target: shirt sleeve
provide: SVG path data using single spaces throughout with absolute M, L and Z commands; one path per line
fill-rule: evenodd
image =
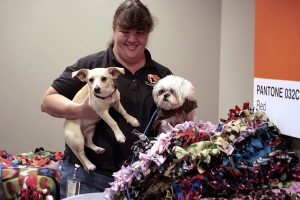
M 71 75 L 71 73 L 80 69 L 84 68 L 85 64 L 84 59 L 80 59 L 73 65 L 66 68 L 59 77 L 54 80 L 51 86 L 60 94 L 72 100 L 75 95 L 86 83 L 81 81 L 76 77 L 72 78 Z

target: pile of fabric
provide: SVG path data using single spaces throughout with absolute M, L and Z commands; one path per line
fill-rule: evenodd
M 10 154 L 5 150 L 0 150 L 0 162 L 3 166 L 10 167 L 18 167 L 19 165 L 28 166 L 39 166 L 37 167 L 49 166 L 57 164 L 58 161 L 62 161 L 63 157 L 63 152 L 58 151 L 54 152 L 50 151 L 46 151 L 43 147 L 39 147 L 32 151 L 26 153 L 22 153 L 17 155 Z
M 132 147 L 133 155 L 123 166 L 121 170 L 113 174 L 115 180 L 105 192 L 105 199 L 121 199 L 125 197 L 129 199 L 197 199 L 211 198 L 232 199 L 236 198 L 241 199 L 269 199 L 287 199 L 293 195 L 282 190 L 276 193 L 267 191 L 277 188 L 286 188 L 291 186 L 292 181 L 300 181 L 300 169 L 298 165 L 299 161 L 293 152 L 289 152 L 289 142 L 280 132 L 274 123 L 262 112 L 249 107 L 249 103 L 244 103 L 242 108 L 237 106 L 229 111 L 228 118 L 215 125 L 208 122 L 200 122 L 196 124 L 189 122 L 176 125 L 171 132 L 159 134 L 157 138 L 150 139 L 141 133 L 139 141 Z
M 58 168 L 63 158 L 63 153 L 58 151 L 54 152 L 50 151 L 46 151 L 41 147 L 27 153 L 23 153 L 18 155 L 9 154 L 6 150 L 0 150 L 0 199 L 4 200 L 13 199 L 35 200 L 46 199 L 59 199 L 59 186 L 60 188 L 59 180 L 60 172 Z

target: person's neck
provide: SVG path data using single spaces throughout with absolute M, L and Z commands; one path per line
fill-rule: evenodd
M 133 74 L 137 71 L 144 66 L 145 66 L 146 62 L 146 58 L 144 57 L 137 61 L 129 62 L 131 61 L 127 62 L 129 61 L 126 62 L 120 58 L 120 57 L 116 55 L 117 60 L 127 69 Z

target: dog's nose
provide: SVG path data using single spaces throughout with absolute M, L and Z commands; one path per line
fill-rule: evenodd
M 95 87 L 94 90 L 95 93 L 100 93 L 100 87 Z
M 167 100 L 170 95 L 171 94 L 165 93 L 167 94 L 164 94 L 163 98 L 164 96 L 164 100 Z

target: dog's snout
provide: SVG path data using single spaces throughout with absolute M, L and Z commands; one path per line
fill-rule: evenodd
M 165 93 L 163 96 L 164 100 L 167 100 L 170 95 L 169 93 Z
M 99 88 L 98 86 L 94 88 L 94 92 L 96 93 L 100 93 L 100 86 Z

